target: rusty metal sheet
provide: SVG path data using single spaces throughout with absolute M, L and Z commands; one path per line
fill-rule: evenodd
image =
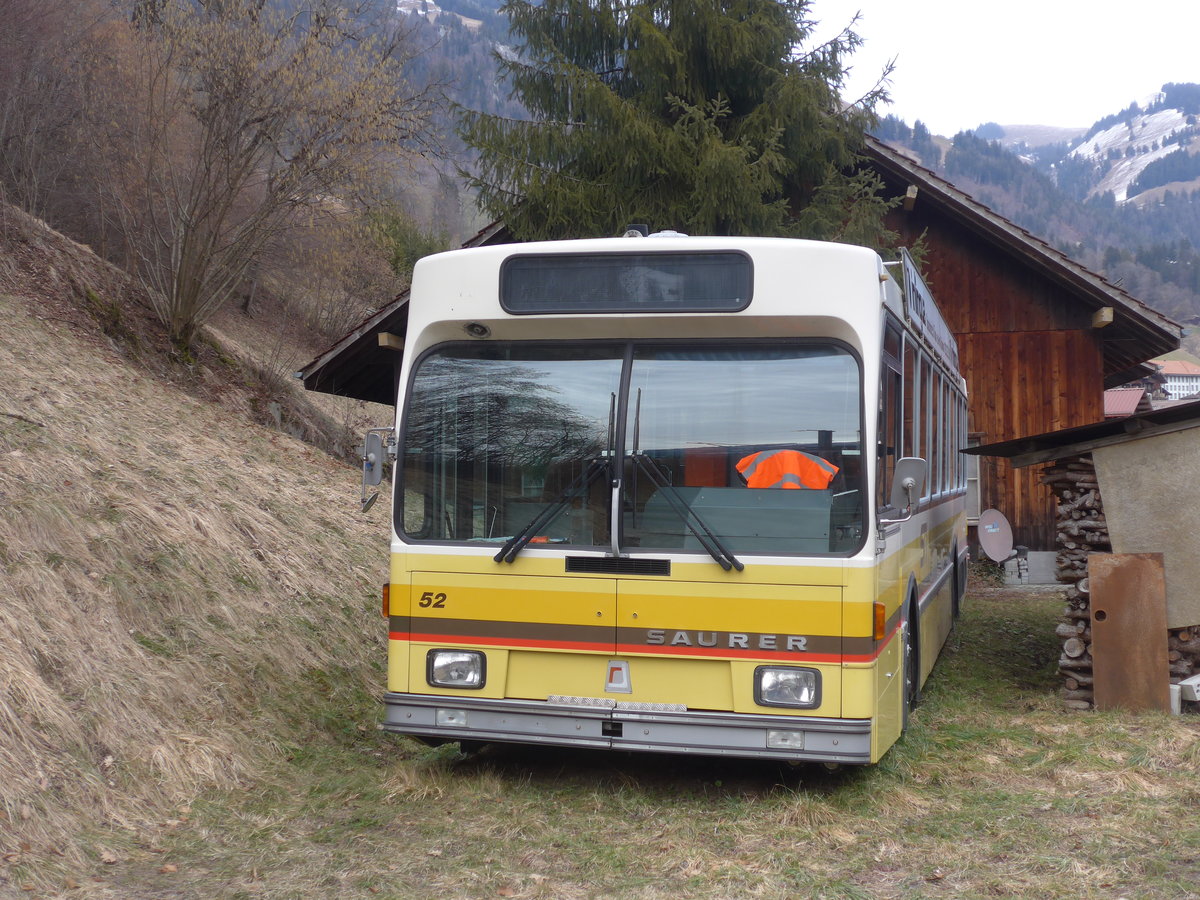
M 1170 711 L 1165 578 L 1162 553 L 1138 553 L 1134 554 L 1094 554 L 1089 557 L 1088 570 L 1091 592 L 1090 597 L 1094 691 L 1096 709 L 1157 710 Z

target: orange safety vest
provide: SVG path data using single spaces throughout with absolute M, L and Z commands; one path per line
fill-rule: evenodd
M 778 449 L 757 452 L 741 459 L 736 466 L 750 488 L 812 489 L 817 490 L 827 489 L 840 468 L 817 456 L 793 449 Z

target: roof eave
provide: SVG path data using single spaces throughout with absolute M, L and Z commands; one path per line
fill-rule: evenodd
M 1128 331 L 1145 343 L 1146 356 L 1139 352 L 1122 357 L 1113 347 L 1113 365 L 1122 369 L 1158 354 L 1178 348 L 1182 337 L 1182 327 L 1033 235 L 991 210 L 951 184 L 875 137 L 868 135 L 864 150 L 867 158 L 897 179 L 915 184 L 919 190 L 935 197 L 940 208 L 953 219 L 1021 257 L 1025 262 L 1045 276 L 1069 289 L 1095 309 L 1113 307 L 1115 320 L 1108 326 L 1114 334 Z
M 1008 459 L 1015 468 L 1053 461 L 1136 439 L 1177 432 L 1200 427 L 1200 400 L 1196 402 L 1139 413 L 1125 417 L 1062 430 L 964 449 L 965 454 Z
M 395 350 L 380 345 L 379 334 L 389 334 L 403 340 L 407 327 L 409 292 L 405 291 L 384 307 L 370 316 L 296 373 L 305 389 L 379 403 L 394 404 L 394 380 L 390 377 Z M 468 247 L 505 242 L 510 236 L 503 222 L 495 222 L 483 228 L 461 246 Z

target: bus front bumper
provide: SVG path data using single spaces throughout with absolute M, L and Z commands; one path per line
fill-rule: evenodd
M 387 712 L 381 728 L 404 735 L 453 741 L 506 742 L 634 751 L 758 758 L 848 764 L 871 763 L 871 720 L 708 712 L 655 708 L 650 704 L 624 704 L 578 698 L 558 698 L 560 702 L 401 694 L 388 692 L 384 697 Z

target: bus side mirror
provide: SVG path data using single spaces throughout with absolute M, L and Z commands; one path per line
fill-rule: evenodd
M 362 459 L 363 465 L 363 487 L 380 485 L 382 479 L 382 468 L 384 444 L 382 434 L 376 431 L 370 431 L 365 435 Z
M 387 445 L 385 436 L 392 434 L 390 429 L 371 429 L 365 434 L 362 452 L 362 495 L 360 499 L 363 513 L 369 510 L 379 496 L 377 492 L 368 497 L 367 492 L 369 487 L 377 486 L 382 482 L 384 462 L 387 458 Z
M 889 502 L 892 508 L 903 511 L 903 520 L 911 515 L 912 507 L 922 494 L 928 467 L 926 460 L 918 457 L 905 457 L 898 460 L 894 471 Z

